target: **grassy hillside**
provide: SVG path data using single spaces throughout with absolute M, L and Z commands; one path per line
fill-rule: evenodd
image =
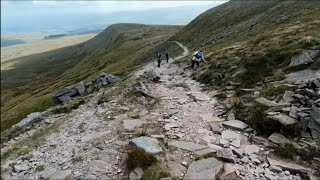
M 170 48 L 173 53 L 179 53 L 180 49 L 173 43 L 162 43 L 179 30 L 182 27 L 176 26 L 150 26 L 138 24 L 117 24 L 109 27 L 94 38 L 84 43 L 43 53 L 12 60 L 15 64 L 14 69 L 4 70 L 1 71 L 1 132 L 22 119 L 28 114 L 35 111 L 42 111 L 51 106 L 52 106 L 51 97 L 52 93 L 61 88 L 83 80 L 89 80 L 94 77 L 100 72 L 111 73 L 124 78 L 132 70 L 145 61 L 151 60 L 154 55 L 155 51 L 165 48 Z M 149 45 L 151 41 L 156 45 Z
M 201 73 L 198 73 L 198 80 L 208 84 L 222 84 L 230 80 L 239 80 L 245 86 L 251 86 L 262 79 L 267 76 L 273 76 L 276 69 L 281 69 L 286 72 L 292 71 L 286 68 L 292 55 L 304 49 L 313 48 L 319 48 L 320 40 L 320 22 L 318 17 L 320 17 L 320 1 L 231 1 L 209 10 L 200 15 L 170 39 L 177 40 L 189 46 L 192 50 L 203 49 L 209 62 L 206 67 Z M 244 67 L 249 71 L 241 77 L 231 78 L 231 74 L 235 73 L 240 67 Z M 319 69 L 320 65 L 319 60 L 309 67 Z M 234 45 L 241 45 L 237 48 L 226 48 Z M 224 77 L 223 79 L 217 77 Z

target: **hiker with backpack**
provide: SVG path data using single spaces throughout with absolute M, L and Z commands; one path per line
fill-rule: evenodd
M 161 54 L 159 53 L 156 55 L 158 63 L 158 67 L 160 68 L 161 60 Z
M 192 69 L 194 69 L 194 65 L 196 64 L 199 69 L 200 61 L 206 62 L 203 55 L 203 53 L 200 49 L 200 51 L 196 51 L 192 56 L 192 60 L 191 58 L 192 62 Z
M 168 52 L 165 53 L 167 63 L 168 63 L 169 57 Z

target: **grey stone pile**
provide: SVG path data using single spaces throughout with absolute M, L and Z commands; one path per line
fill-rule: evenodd
M 87 83 L 86 84 L 82 81 L 78 83 L 64 88 L 58 91 L 53 95 L 52 99 L 55 105 L 62 104 L 69 101 L 74 97 L 79 96 L 84 96 L 84 95 L 92 93 L 94 89 L 99 89 L 106 86 L 116 83 L 118 80 L 118 78 L 110 74 L 102 73 L 96 77 L 94 81 Z

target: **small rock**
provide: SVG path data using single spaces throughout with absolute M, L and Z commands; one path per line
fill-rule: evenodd
M 229 148 L 223 148 L 219 150 L 218 150 L 216 155 L 218 155 L 216 156 L 226 161 L 235 163 L 235 160 L 234 159 L 232 150 Z
M 284 175 L 290 175 L 290 172 L 286 170 L 284 173 L 286 174 Z
M 129 179 L 132 180 L 138 180 L 142 178 L 144 172 L 143 172 L 142 168 L 138 167 L 134 169 L 134 171 L 133 169 L 129 175 Z
M 249 154 L 258 153 L 260 150 L 259 146 L 255 145 L 247 145 L 244 149 L 244 153 L 247 154 Z
M 230 113 L 227 118 L 228 121 L 236 120 L 235 117 L 236 116 L 232 113 Z
M 188 162 L 184 161 L 180 163 L 182 164 L 182 165 L 186 167 L 188 166 Z
M 221 145 L 225 145 L 228 144 L 228 141 L 224 139 L 220 139 L 220 143 Z
M 272 142 L 279 145 L 282 144 L 292 143 L 286 138 L 286 137 L 279 133 L 272 133 L 274 134 L 270 135 L 268 139 Z
M 250 162 L 249 161 L 249 158 L 247 156 L 243 156 L 245 157 L 241 158 L 241 162 L 246 163 Z
M 234 146 L 235 147 L 239 148 L 241 146 L 240 142 L 241 143 L 239 139 L 235 139 L 237 140 L 233 140 L 230 145 Z
M 198 158 L 196 157 L 201 157 L 206 156 L 206 157 L 211 155 L 215 155 L 215 154 L 217 150 L 212 148 L 207 148 L 202 150 L 196 151 L 194 151 L 195 157 Z
M 210 126 L 213 133 L 217 134 L 221 134 L 221 129 L 219 125 L 220 124 L 215 123 L 211 123 L 213 122 L 209 123 Z
M 233 149 L 233 153 L 238 157 L 241 158 L 243 157 L 244 150 L 241 148 L 239 149 Z
M 237 133 L 233 131 L 229 130 L 224 130 L 226 131 L 222 131 L 221 135 L 222 133 L 222 137 L 223 139 L 232 140 L 237 139 L 241 139 L 241 138 L 240 134 Z
M 270 165 L 269 167 L 270 171 L 277 173 L 281 173 L 282 171 L 282 169 L 281 168 L 276 166 Z
M 20 173 L 19 172 L 30 170 L 29 169 L 29 165 L 28 164 L 30 163 L 26 162 L 21 163 L 23 164 L 18 164 L 14 165 L 14 172 Z
M 131 144 L 132 143 L 136 146 L 144 150 L 148 153 L 153 154 L 158 154 L 162 152 L 163 152 L 162 149 L 159 144 L 158 140 L 150 137 L 143 136 L 131 140 Z
M 142 121 L 137 119 L 132 119 L 134 120 L 123 120 L 123 126 L 125 130 L 130 131 L 136 130 L 138 128 L 142 125 Z
M 296 119 L 299 118 L 297 116 L 298 108 L 294 106 L 291 106 L 291 110 L 290 111 L 289 116 Z
M 227 128 L 233 129 L 235 130 L 244 131 L 244 129 L 245 129 L 249 126 L 241 121 L 237 120 L 228 120 L 230 121 L 226 121 L 221 124 Z

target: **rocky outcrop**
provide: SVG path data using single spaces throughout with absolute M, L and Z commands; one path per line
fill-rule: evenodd
M 25 118 L 15 125 L 14 124 L 14 128 L 18 128 L 23 129 L 28 126 L 36 122 L 45 118 L 45 114 L 40 112 L 35 112 L 30 114 Z
M 91 82 L 86 84 L 82 81 L 76 84 L 69 86 L 57 91 L 53 96 L 52 99 L 55 105 L 62 104 L 62 103 L 70 101 L 73 97 L 79 96 L 83 96 L 89 93 L 92 93 L 94 89 L 99 89 L 106 86 L 116 83 L 119 79 L 111 74 L 102 73 L 98 76 L 97 76 L 95 80 Z
M 302 65 L 309 64 L 313 62 L 313 60 L 310 56 L 310 54 L 313 54 L 313 56 L 319 53 L 319 51 L 317 50 L 313 50 L 315 51 L 304 52 L 298 55 L 295 55 L 291 57 L 291 61 L 289 65 L 289 67 L 292 67 Z
M 155 71 L 149 70 L 151 71 L 147 71 L 142 74 L 142 78 L 143 78 L 148 81 L 155 82 L 155 83 L 159 82 L 160 78 L 161 78 L 159 74 L 158 75 Z

